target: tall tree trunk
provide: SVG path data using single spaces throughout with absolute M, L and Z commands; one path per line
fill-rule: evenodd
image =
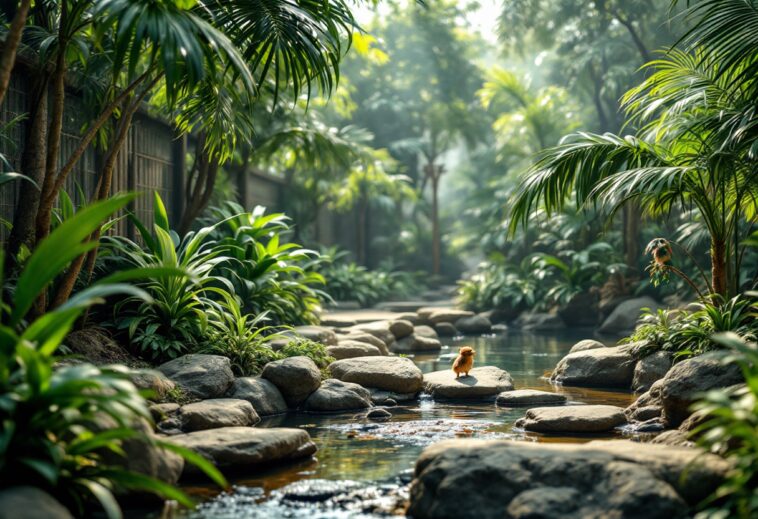
M 630 201 L 624 206 L 623 213 L 623 225 L 624 259 L 625 263 L 629 268 L 633 276 L 636 272 L 640 257 L 641 251 L 639 240 L 641 217 L 642 217 L 639 205 L 635 201 Z
M 187 180 L 186 193 L 188 194 L 184 211 L 180 220 L 179 231 L 182 235 L 190 231 L 195 220 L 207 206 L 211 198 L 220 165 L 220 160 L 217 154 L 210 156 L 205 149 L 205 138 L 202 134 L 198 139 L 196 151 L 196 163 L 193 167 L 194 174 Z
M 23 246 L 31 250 L 35 247 L 35 220 L 40 201 L 40 188 L 44 182 L 46 166 L 46 158 L 45 151 L 47 139 L 48 111 L 48 80 L 43 74 L 35 74 L 31 91 L 31 105 L 30 118 L 21 159 L 21 172 L 36 183 L 37 187 L 26 184 L 21 186 L 7 248 L 8 268 L 12 268 L 16 265 L 14 259 Z
M 15 13 L 10 25 L 7 35 L 3 44 L 2 52 L 0 55 L 0 104 L 2 103 L 7 92 L 9 85 L 13 68 L 15 63 L 18 46 L 20 42 L 31 4 L 31 0 L 22 0 Z
M 713 293 L 726 297 L 728 296 L 726 258 L 726 241 L 722 239 L 711 238 L 711 280 Z

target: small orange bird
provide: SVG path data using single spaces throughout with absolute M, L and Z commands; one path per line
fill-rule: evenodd
M 454 361 L 452 368 L 456 375 L 457 379 L 462 372 L 466 376 L 468 376 L 469 372 L 473 367 L 474 356 L 475 352 L 471 347 L 464 347 L 460 348 L 458 357 Z

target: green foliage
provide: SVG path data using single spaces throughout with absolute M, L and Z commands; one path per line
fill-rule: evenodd
M 729 354 L 723 359 L 724 363 L 737 363 L 741 368 L 745 378 L 745 385 L 710 391 L 692 408 L 705 421 L 692 432 L 701 446 L 726 458 L 732 465 L 726 479 L 717 490 L 702 502 L 704 510 L 696 515 L 696 519 L 724 519 L 729 518 L 746 519 L 758 516 L 758 501 L 756 493 L 758 486 L 758 349 L 755 342 L 749 342 L 737 334 L 727 333 L 714 336 L 713 339 L 728 350 Z
M 544 290 L 531 270 L 532 263 L 530 258 L 524 259 L 521 263 L 516 265 L 506 262 L 502 256 L 493 255 L 490 261 L 483 262 L 478 267 L 476 272 L 468 279 L 459 281 L 458 297 L 461 303 L 465 308 L 477 312 L 481 312 L 496 309 L 517 313 L 528 308 L 539 308 L 543 303 Z
M 300 337 L 294 337 L 278 352 L 281 358 L 300 356 L 305 356 L 311 359 L 320 369 L 324 378 L 328 378 L 328 373 L 326 369 L 335 359 L 329 355 L 325 345 L 320 343 Z
M 755 301 L 744 296 L 736 296 L 726 301 L 693 303 L 695 310 L 658 310 L 655 314 L 647 310 L 635 333 L 624 342 L 645 341 L 649 344 L 638 353 L 643 356 L 659 350 L 673 352 L 676 361 L 722 348 L 720 344 L 712 338 L 714 334 L 731 332 L 738 334 L 748 340 L 755 340 L 758 329 L 758 325 Z
M 133 195 L 121 195 L 84 208 L 66 220 L 43 241 L 29 258 L 6 304 L 0 307 L 0 437 L 0 485 L 35 485 L 51 493 L 69 507 L 75 515 L 82 515 L 92 499 L 96 500 L 110 519 L 122 516 L 113 492 L 118 488 L 148 491 L 190 506 L 191 500 L 176 488 L 144 475 L 130 472 L 106 460 L 105 454 L 122 456 L 121 441 L 143 436 L 132 427 L 135 420 L 151 420 L 145 400 L 127 377 L 129 371 L 122 367 L 97 367 L 87 364 L 57 367 L 55 355 L 62 341 L 85 310 L 109 295 L 122 294 L 149 299 L 147 294 L 130 286 L 102 281 L 77 294 L 61 306 L 30 321 L 25 320 L 27 312 L 47 286 L 80 254 L 95 245 L 86 238 L 110 215 L 123 207 L 133 199 Z M 204 460 L 191 453 L 180 452 L 196 463 L 219 483 L 224 484 L 223 477 Z

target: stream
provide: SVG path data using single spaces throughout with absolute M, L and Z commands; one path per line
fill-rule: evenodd
M 255 477 L 242 477 L 232 481 L 234 490 L 219 495 L 217 490 L 210 487 L 193 487 L 185 489 L 204 502 L 188 517 L 192 519 L 271 518 L 307 518 L 312 519 L 371 518 L 402 514 L 415 461 L 424 447 L 439 440 L 453 438 L 501 438 L 525 441 L 580 442 L 610 437 L 606 435 L 584 435 L 576 437 L 537 435 L 513 428 L 513 423 L 524 415 L 525 408 L 497 408 L 494 403 L 436 402 L 423 394 L 421 399 L 389 408 L 393 416 L 388 422 L 368 422 L 358 412 L 324 415 L 293 413 L 264 419 L 256 427 L 296 427 L 306 429 L 319 449 L 315 458 L 298 464 L 257 473 Z M 445 339 L 440 354 L 414 356 L 413 361 L 425 372 L 449 368 L 460 346 L 472 346 L 476 351 L 475 366 L 494 365 L 511 373 L 516 389 L 542 389 L 566 394 L 570 402 L 627 406 L 634 400 L 628 392 L 550 386 L 545 376 L 576 342 L 592 336 L 591 330 L 565 330 L 556 332 L 535 333 L 511 331 L 499 335 Z

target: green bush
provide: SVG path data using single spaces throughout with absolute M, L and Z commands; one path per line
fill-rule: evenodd
M 748 342 L 737 334 L 730 333 L 714 336 L 714 340 L 731 352 L 724 359 L 724 363 L 735 362 L 743 369 L 746 385 L 710 391 L 693 408 L 705 421 L 692 432 L 701 446 L 726 458 L 732 465 L 726 479 L 716 491 L 703 502 L 704 510 L 697 515 L 697 519 L 750 519 L 758 516 L 758 345 L 754 342 Z
M 467 309 L 477 312 L 481 312 L 496 309 L 517 312 L 530 308 L 540 308 L 544 301 L 544 288 L 533 274 L 531 267 L 531 258 L 524 259 L 520 265 L 509 265 L 502 256 L 494 255 L 490 260 L 482 263 L 477 267 L 477 272 L 468 279 L 459 281 L 458 295 L 460 303 Z
M 121 195 L 84 208 L 62 222 L 36 249 L 28 259 L 15 285 L 5 297 L 6 304 L 0 307 L 0 486 L 29 485 L 44 489 L 70 508 L 75 515 L 82 516 L 93 500 L 99 502 L 108 517 L 116 518 L 122 515 L 113 493 L 119 488 L 147 491 L 191 506 L 189 498 L 172 486 L 144 475 L 127 471 L 105 461 L 103 454 L 122 454 L 121 441 L 137 437 L 153 442 L 133 428 L 134 420 L 150 420 L 146 402 L 127 377 L 129 371 L 121 367 L 97 367 L 87 364 L 56 367 L 56 352 L 73 325 L 90 306 L 106 297 L 117 294 L 148 298 L 147 294 L 129 285 L 117 284 L 116 280 L 148 275 L 151 271 L 132 271 L 119 273 L 76 294 L 65 303 L 31 321 L 25 320 L 35 301 L 58 275 L 66 269 L 75 258 L 93 246 L 89 237 L 105 218 L 122 208 L 135 197 L 128 195 Z M 197 464 L 219 483 L 224 484 L 223 477 L 206 461 L 191 452 L 167 444 L 163 447 L 174 450 Z M 115 427 L 103 430 L 101 423 L 114 422 Z
M 745 296 L 736 296 L 728 301 L 715 303 L 709 302 L 695 304 L 697 309 L 693 311 L 681 310 L 659 310 L 653 314 L 647 308 L 640 324 L 632 335 L 622 342 L 647 341 L 647 345 L 638 354 L 646 355 L 659 350 L 673 352 L 676 361 L 722 348 L 720 344 L 713 340 L 713 335 L 718 333 L 733 332 L 749 340 L 755 340 L 758 328 L 755 311 L 755 303 Z
M 296 337 L 291 340 L 278 352 L 281 358 L 285 358 L 299 356 L 305 356 L 311 358 L 322 372 L 322 378 L 328 378 L 328 374 L 327 369 L 329 365 L 336 360 L 334 357 L 330 356 L 326 348 L 323 344 L 315 342 L 311 340 L 299 337 Z

